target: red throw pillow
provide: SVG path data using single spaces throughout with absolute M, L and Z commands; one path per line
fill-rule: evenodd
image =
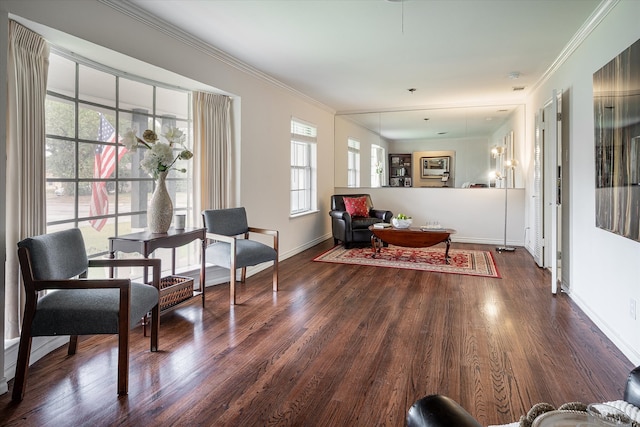
M 352 217 L 368 217 L 369 213 L 367 203 L 367 199 L 366 195 L 361 197 L 344 197 L 344 202 L 346 210 Z

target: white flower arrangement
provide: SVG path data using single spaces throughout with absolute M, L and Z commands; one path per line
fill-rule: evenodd
M 141 163 L 141 167 L 156 180 L 160 173 L 167 172 L 172 169 L 183 173 L 187 173 L 185 168 L 178 169 L 173 166 L 178 159 L 187 160 L 192 158 L 193 154 L 184 144 L 186 137 L 182 131 L 176 127 L 169 127 L 166 132 L 162 135 L 169 143 L 160 142 L 156 133 L 152 130 L 148 129 L 144 131 L 142 138 L 138 137 L 133 129 L 128 129 L 122 139 L 122 143 L 126 146 L 128 150 L 133 150 L 139 147 L 143 147 L 148 149 Z M 183 148 L 178 155 L 174 156 L 173 146 L 179 144 Z

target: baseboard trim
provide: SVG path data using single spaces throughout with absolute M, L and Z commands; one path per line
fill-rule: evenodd
M 569 288 L 564 291 L 578 306 L 587 316 L 600 330 L 632 363 L 635 366 L 640 365 L 640 354 L 627 343 L 623 338 L 619 336 L 615 329 L 611 328 L 607 322 L 606 322 L 600 317 L 577 295 Z
M 57 336 L 55 337 L 34 337 L 32 341 L 32 346 L 30 360 L 30 365 L 31 365 L 51 352 L 68 343 L 69 341 L 69 336 Z M 5 385 L 8 389 L 3 392 L 9 391 L 6 382 L 7 382 L 14 378 L 17 361 L 19 342 L 18 338 L 11 342 L 5 349 L 5 358 L 4 375 L 6 380 Z M 2 384 L 0 384 L 0 390 L 2 390 Z

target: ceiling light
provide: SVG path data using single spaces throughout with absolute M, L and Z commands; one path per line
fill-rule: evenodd
M 410 93 L 413 93 L 418 89 L 414 88 L 411 88 L 407 89 Z
M 513 71 L 508 74 L 508 78 L 513 80 L 518 79 L 520 78 L 521 74 L 521 73 L 517 71 Z

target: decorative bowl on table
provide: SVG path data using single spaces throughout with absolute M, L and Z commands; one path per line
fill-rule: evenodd
M 391 222 L 394 228 L 403 229 L 409 228 L 411 226 L 412 222 L 412 218 L 400 219 L 394 217 L 394 218 L 391 219 Z
M 587 410 L 591 421 L 592 421 L 599 425 L 606 426 L 632 426 L 632 419 L 622 411 L 610 405 L 597 403 L 588 405 Z

